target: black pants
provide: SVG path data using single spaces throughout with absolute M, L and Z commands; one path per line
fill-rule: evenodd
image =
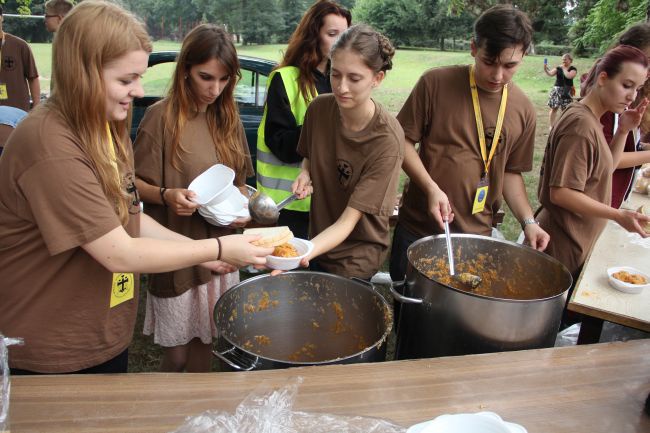
M 278 223 L 279 226 L 288 226 L 295 238 L 308 239 L 309 229 L 309 212 L 295 211 L 286 209 L 282 209 L 279 214 Z
M 408 263 L 407 252 L 408 247 L 417 240 L 421 238 L 421 236 L 411 233 L 399 223 L 395 227 L 392 243 L 389 267 L 390 276 L 393 281 L 404 281 Z
M 128 348 L 115 357 L 103 363 L 96 366 L 77 371 L 69 372 L 64 374 L 93 374 L 116 373 L 126 373 L 128 366 Z M 19 369 L 12 368 L 10 371 L 12 375 L 37 375 L 50 374 L 48 373 L 42 373 Z
M 391 278 L 394 282 L 405 280 L 408 263 L 407 250 L 410 245 L 421 237 L 410 232 L 406 229 L 398 222 L 394 229 L 389 266 L 389 270 Z M 399 301 L 394 301 L 393 305 L 394 315 L 394 328 L 397 330 L 399 319 L 401 304 Z

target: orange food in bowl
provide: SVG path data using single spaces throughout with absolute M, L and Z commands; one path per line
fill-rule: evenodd
M 295 247 L 289 243 L 285 243 L 275 247 L 272 255 L 278 257 L 286 258 L 297 257 L 299 256 L 299 254 Z
M 612 274 L 613 277 L 623 282 L 631 284 L 647 284 L 647 279 L 640 275 L 636 274 L 632 274 L 628 272 L 624 271 L 620 271 Z

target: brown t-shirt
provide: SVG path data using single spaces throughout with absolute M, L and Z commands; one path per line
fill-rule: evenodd
M 196 117 L 188 120 L 180 137 L 180 144 L 185 151 L 177 164 L 178 169 L 171 164 L 172 158 L 170 135 L 164 132 L 164 112 L 167 102 L 163 100 L 148 108 L 140 125 L 134 145 L 135 164 L 137 177 L 152 185 L 169 188 L 187 188 L 193 179 L 212 166 L 220 162 L 217 158 L 215 145 L 207 124 L 206 113 L 197 113 Z M 207 239 L 234 233 L 232 229 L 212 225 L 197 213 L 190 216 L 179 216 L 174 211 L 159 204 L 145 203 L 145 212 L 161 224 L 171 230 L 194 239 Z M 159 297 L 171 297 L 179 295 L 192 288 L 208 282 L 211 278 L 211 272 L 204 268 L 196 266 L 167 273 L 151 274 L 150 292 Z M 254 174 L 243 127 L 240 127 L 240 151 L 246 155 L 243 167 L 232 167 L 236 174 L 234 183 L 239 186 L 244 186 L 246 177 Z
M 90 256 L 81 246 L 97 239 L 121 225 L 114 208 L 104 195 L 93 163 L 78 140 L 59 116 L 45 107 L 39 107 L 19 124 L 7 142 L 0 163 L 0 250 L 0 331 L 8 336 L 25 338 L 25 345 L 11 347 L 10 367 L 49 373 L 71 372 L 98 365 L 114 357 L 126 349 L 131 341 L 137 312 L 138 275 L 135 275 L 135 298 L 109 309 L 113 274 Z M 125 187 L 132 197 L 129 222 L 125 230 L 132 236 L 139 236 L 139 203 L 134 185 L 132 167 L 125 177 Z
M 424 166 L 433 179 L 448 196 L 455 214 L 451 229 L 456 232 L 490 235 L 493 215 L 501 207 L 504 172 L 519 173 L 532 170 L 536 116 L 533 106 L 521 90 L 512 83 L 508 86 L 508 97 L 503 126 L 497 149 L 489 169 L 489 190 L 484 211 L 472 216 L 472 207 L 479 182 L 484 171 L 484 164 L 480 149 L 469 83 L 469 66 L 453 66 L 429 70 L 424 73 L 409 96 L 397 117 L 404 130 L 406 138 L 415 143 L 420 143 L 419 154 Z M 441 232 L 428 211 L 428 204 L 425 193 L 412 181 L 405 194 L 399 214 L 399 221 L 408 231 L 420 236 L 427 236 Z M 480 89 L 478 91 L 488 152 L 491 148 L 502 92 L 489 93 Z
M 379 269 L 388 250 L 389 240 L 389 218 L 393 211 L 403 156 L 404 133 L 398 122 L 379 104 L 375 102 L 375 114 L 365 129 L 357 132 L 346 130 L 341 123 L 339 109 L 333 95 L 320 95 L 309 105 L 298 146 L 298 152 L 310 160 L 312 181 L 314 189 L 310 212 L 310 234 L 312 238 L 335 223 L 348 205 L 364 214 L 346 240 L 338 246 L 317 259 L 320 265 L 329 272 L 348 277 L 369 278 Z
M 549 233 L 551 240 L 545 252 L 562 262 L 573 275 L 584 262 L 593 245 L 606 225 L 606 220 L 588 215 L 579 215 L 553 204 L 550 199 L 550 187 L 565 187 L 582 192 L 590 198 L 609 205 L 611 201 L 611 177 L 613 170 L 613 162 L 611 152 L 603 134 L 600 121 L 586 105 L 575 103 L 569 106 L 553 129 L 548 141 L 542 165 L 538 193 L 542 209 L 538 216 L 541 226 Z
M 0 99 L 0 105 L 6 105 L 15 107 L 26 111 L 30 111 L 30 95 L 28 85 L 26 80 L 39 77 L 32 51 L 26 41 L 10 34 L 5 33 L 5 41 L 1 51 L 2 64 L 0 70 L 0 83 L 4 83 L 7 87 L 8 99 Z M 33 95 L 34 98 L 40 98 L 40 95 Z

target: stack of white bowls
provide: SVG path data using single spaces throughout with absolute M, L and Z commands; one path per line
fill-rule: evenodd
M 248 197 L 242 194 L 239 190 L 233 183 L 235 176 L 234 170 L 222 164 L 216 164 L 211 167 L 193 180 L 187 188 L 197 194 L 194 201 L 200 205 L 199 212 L 206 220 L 212 224 L 220 226 L 228 226 L 234 221 L 239 218 L 247 218 L 250 216 L 248 210 Z

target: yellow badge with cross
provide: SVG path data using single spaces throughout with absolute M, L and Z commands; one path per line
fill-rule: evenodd
M 133 273 L 114 273 L 113 275 L 111 288 L 110 309 L 128 300 L 133 299 L 135 283 Z

